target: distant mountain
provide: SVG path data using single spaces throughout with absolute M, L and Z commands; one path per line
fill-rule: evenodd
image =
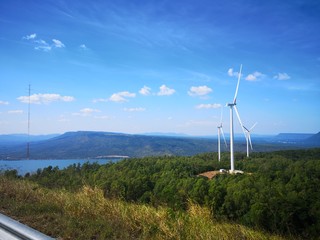
M 64 134 L 44 141 L 32 142 L 30 145 L 30 158 L 37 159 L 49 159 L 91 158 L 120 155 L 122 156 L 137 157 L 161 155 L 192 155 L 204 152 L 213 151 L 215 144 L 213 140 L 197 138 L 171 137 L 157 136 L 134 135 L 121 133 L 99 132 L 92 132 L 81 131 L 77 132 L 68 132 Z M 26 148 L 24 144 L 19 146 L 0 148 L 0 158 L 4 159 L 9 158 L 24 158 L 26 154 Z
M 29 141 L 27 140 L 34 141 L 38 141 L 45 140 L 59 136 L 59 134 L 38 135 L 32 135 L 28 136 L 28 134 L 7 134 L 5 135 L 0 135 L 0 143 L 21 143 Z
M 162 136 L 177 137 L 190 137 L 192 136 L 183 133 L 179 133 L 167 132 L 146 132 L 148 133 L 144 133 L 141 135 L 150 136 Z
M 277 135 L 276 134 L 275 139 L 279 140 L 288 141 L 300 141 L 305 140 L 313 136 L 315 134 L 305 133 L 281 133 Z
M 320 142 L 319 137 L 320 139 L 320 133 L 315 134 L 307 133 L 281 133 L 279 134 L 273 138 L 270 138 L 269 141 L 271 142 L 275 142 L 284 144 L 293 145 L 304 147 L 320 147 Z
M 102 158 L 118 156 L 139 157 L 150 156 L 171 155 L 188 156 L 206 152 L 217 152 L 217 139 L 205 137 L 157 136 L 138 135 L 130 134 L 106 132 L 99 132 L 80 131 L 76 132 L 70 132 L 44 140 L 30 142 L 30 159 L 51 159 Z M 309 143 L 296 141 L 283 141 L 283 139 L 288 139 L 288 135 L 283 134 L 274 140 L 252 137 L 254 151 L 261 152 L 309 147 L 320 146 L 319 141 L 316 145 L 313 141 Z M 0 143 L 0 159 L 24 159 L 26 156 L 26 142 L 17 143 L 13 142 Z M 246 152 L 246 142 L 243 136 L 235 141 L 234 149 L 238 152 Z M 229 151 L 229 148 L 222 147 L 222 151 Z
M 320 132 L 316 134 L 315 134 L 310 137 L 306 139 L 306 142 L 311 143 L 318 143 L 316 144 L 320 145 Z

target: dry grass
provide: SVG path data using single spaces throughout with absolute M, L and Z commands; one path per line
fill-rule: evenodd
M 227 223 L 220 223 L 212 220 L 209 209 L 190 203 L 187 212 L 175 212 L 167 208 L 160 208 L 156 209 L 150 206 L 134 204 L 116 200 L 109 200 L 104 198 L 102 190 L 85 186 L 82 190 L 76 193 L 71 193 L 64 191 L 57 191 L 47 190 L 39 187 L 35 184 L 19 180 L 10 180 L 0 177 L 0 211 L 8 215 L 17 218 L 27 224 L 47 234 L 64 240 L 71 239 L 150 239 L 184 239 L 188 240 L 213 239 L 284 239 L 280 237 L 253 230 L 240 225 Z

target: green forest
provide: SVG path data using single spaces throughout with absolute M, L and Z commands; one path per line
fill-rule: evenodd
M 245 174 L 219 174 L 211 180 L 198 174 L 208 171 L 230 168 L 229 154 L 222 154 L 222 161 L 218 162 L 216 153 L 205 153 L 188 157 L 176 156 L 149 157 L 128 159 L 115 163 L 110 163 L 103 165 L 86 163 L 82 165 L 72 165 L 64 169 L 49 167 L 24 176 L 18 176 L 15 170 L 7 171 L 2 173 L 2 178 L 24 181 L 36 184 L 42 188 L 55 191 L 62 190 L 66 192 L 75 194 L 85 187 L 100 189 L 105 199 L 113 200 L 149 206 L 157 209 L 165 208 L 173 215 L 179 215 L 189 210 L 191 204 L 207 209 L 212 220 L 222 222 L 230 222 L 238 224 L 254 229 L 259 229 L 266 232 L 292 238 L 313 239 L 318 239 L 320 228 L 320 148 L 304 150 L 291 150 L 262 153 L 254 153 L 248 158 L 242 153 L 235 153 L 235 168 L 242 170 Z

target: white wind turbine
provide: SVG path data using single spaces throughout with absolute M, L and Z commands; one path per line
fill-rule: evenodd
M 222 125 L 222 115 L 223 111 L 222 110 L 222 106 L 221 108 L 221 112 L 220 125 L 218 125 L 217 129 L 218 127 L 218 159 L 220 163 L 221 155 L 221 136 L 220 138 L 221 134 L 223 137 L 226 148 L 227 148 L 227 145 L 223 130 Z
M 251 138 L 250 134 L 252 130 L 257 124 L 257 122 L 249 129 L 244 126 L 243 127 L 246 132 L 246 136 L 247 152 L 247 157 L 249 157 L 249 143 L 252 151 L 253 150 Z
M 241 77 L 242 65 L 240 67 L 240 71 L 238 75 L 238 80 L 236 89 L 233 101 L 232 103 L 229 103 L 226 105 L 230 107 L 230 157 L 231 167 L 230 172 L 232 173 L 235 171 L 234 166 L 234 147 L 233 149 L 234 143 L 234 135 L 233 116 L 233 108 L 235 108 L 235 110 L 242 128 L 243 129 L 241 121 L 236 107 L 236 99 L 237 97 L 240 80 Z

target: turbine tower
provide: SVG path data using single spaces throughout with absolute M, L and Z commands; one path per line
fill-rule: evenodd
M 227 148 L 227 145 L 225 137 L 223 132 L 222 123 L 222 106 L 221 109 L 221 114 L 220 123 L 217 128 L 218 128 L 218 159 L 220 163 L 221 157 L 221 136 L 220 138 L 221 134 L 223 137 L 226 148 Z
M 249 143 L 252 151 L 253 150 L 251 138 L 251 136 L 250 136 L 252 129 L 258 124 L 256 123 L 249 129 L 244 126 L 243 127 L 246 132 L 246 136 L 247 152 L 247 157 L 249 157 Z
M 240 65 L 240 71 L 238 75 L 238 80 L 236 89 L 233 101 L 232 103 L 229 103 L 226 105 L 230 107 L 230 157 L 231 167 L 230 172 L 233 173 L 235 169 L 234 168 L 234 134 L 233 117 L 233 108 L 235 108 L 236 110 L 236 99 L 237 97 L 240 80 L 241 77 L 242 65 Z M 240 122 L 241 126 L 243 125 Z M 237 109 L 236 111 L 237 114 Z
M 30 106 L 31 100 L 30 96 L 31 92 L 31 86 L 29 83 L 28 99 L 28 133 L 27 148 L 27 160 L 29 160 L 30 156 Z

